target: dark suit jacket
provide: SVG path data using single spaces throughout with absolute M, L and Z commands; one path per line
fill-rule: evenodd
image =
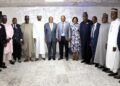
M 14 32 L 13 39 L 13 43 L 20 43 L 20 39 L 23 39 L 23 35 L 19 24 L 18 25 L 17 23 L 15 28 L 13 24 L 12 25 Z
M 49 23 L 46 23 L 44 26 L 45 38 L 46 42 L 56 42 L 56 34 L 57 24 L 55 23 L 53 23 L 53 27 L 52 31 L 51 31 Z
M 117 44 L 120 52 L 120 26 L 119 29 L 117 40 Z
M 6 39 L 6 33 L 4 25 L 0 24 L 0 44 L 3 45 L 7 42 Z

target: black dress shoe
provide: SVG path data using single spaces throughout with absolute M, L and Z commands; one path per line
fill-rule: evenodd
M 120 75 L 115 75 L 114 78 L 116 79 L 120 79 Z
M 56 60 L 56 58 L 53 58 L 53 60 Z
M 85 63 L 87 61 L 84 60 L 82 61 L 81 62 L 81 63 Z
M 24 62 L 29 62 L 29 60 L 27 59 L 25 59 Z
M 120 84 L 120 81 L 119 82 Z
M 95 67 L 99 67 L 99 64 L 95 64 Z
M 20 63 L 23 61 L 19 60 L 17 61 Z
M 107 73 L 114 73 L 107 68 L 105 68 L 101 71 L 103 71 Z
M 8 62 L 13 65 L 15 64 L 15 62 L 11 60 Z
M 119 73 L 111 73 L 107 76 L 115 76 Z
M 35 57 L 35 61 L 38 61 L 40 59 L 36 58 Z
M 0 68 L 0 73 L 2 71 Z
M 48 58 L 48 60 L 51 60 L 51 58 Z
M 57 60 L 62 60 L 64 58 L 60 58 Z
M 0 65 L 0 68 L 4 68 L 4 69 L 8 67 L 4 65 Z
M 41 58 L 44 60 L 45 60 L 45 58 Z

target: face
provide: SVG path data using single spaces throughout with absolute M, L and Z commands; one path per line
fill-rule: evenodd
M 12 22 L 14 23 L 12 24 L 17 24 L 17 19 L 15 18 L 13 18 Z
M 83 21 L 87 21 L 88 20 L 88 16 L 84 14 L 83 15 Z
M 25 23 L 29 23 L 29 16 L 25 16 Z
M 77 24 L 78 22 L 76 18 L 74 18 L 73 21 L 74 24 Z
M 49 22 L 52 23 L 53 23 L 53 17 L 49 17 Z
M 107 16 L 103 16 L 102 19 L 102 23 L 107 23 L 108 21 L 108 17 Z
M 97 21 L 96 17 L 93 17 L 92 19 L 93 23 L 96 23 Z
M 37 20 L 40 21 L 41 21 L 42 17 L 43 16 L 37 16 Z
M 117 18 L 117 12 L 112 11 L 111 14 L 111 19 L 114 20 Z
M 3 16 L 3 22 L 4 24 L 7 23 L 7 17 L 5 16 Z
M 66 20 L 65 16 L 61 16 L 61 21 L 64 22 L 65 22 L 65 18 Z

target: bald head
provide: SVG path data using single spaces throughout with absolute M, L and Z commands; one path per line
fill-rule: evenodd
M 66 18 L 63 14 L 61 17 L 61 21 L 64 22 L 65 22 Z
M 49 18 L 49 23 L 53 23 L 53 17 L 51 15 Z

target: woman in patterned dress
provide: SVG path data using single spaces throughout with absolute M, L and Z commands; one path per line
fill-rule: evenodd
M 71 44 L 71 48 L 73 55 L 73 60 L 79 60 L 80 54 L 80 45 L 81 47 L 80 40 L 79 28 L 78 19 L 77 17 L 73 17 L 72 21 L 73 23 L 73 25 L 71 25 L 72 37 Z

